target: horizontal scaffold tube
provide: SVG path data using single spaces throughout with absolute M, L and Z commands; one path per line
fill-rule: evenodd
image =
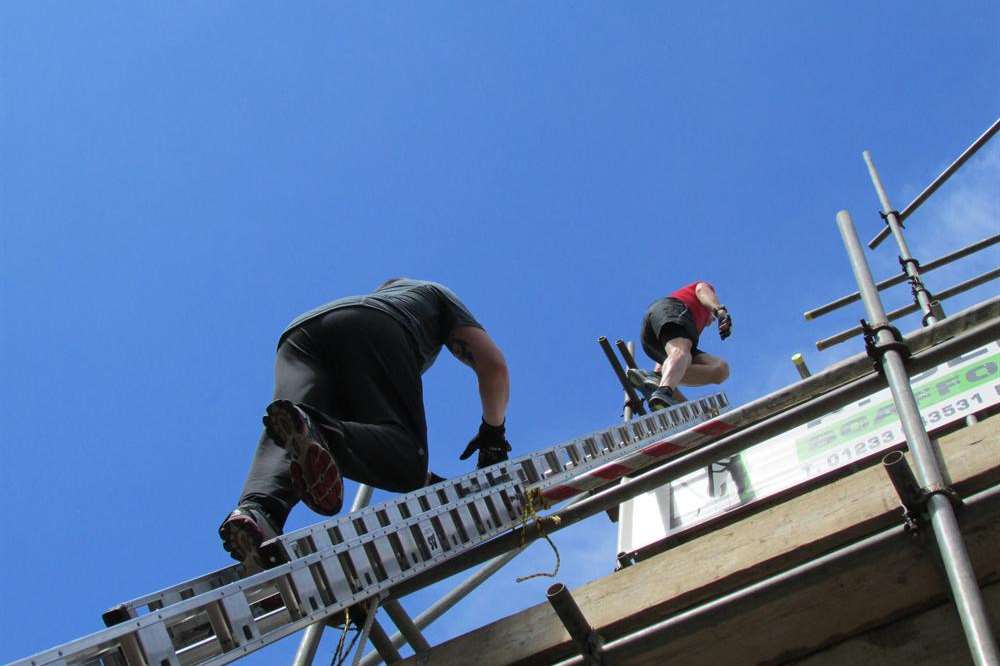
M 919 269 L 922 275 L 979 251 L 990 247 L 1000 242 L 1000 234 L 995 234 L 991 236 L 934 260 L 920 264 Z M 806 320 L 812 320 L 854 302 L 861 301 L 860 291 L 856 291 L 851 294 L 842 297 L 827 304 L 806 312 L 803 315 Z M 877 290 L 881 291 L 904 282 L 910 278 L 907 274 L 903 272 L 880 282 L 876 285 Z
M 935 179 L 903 209 L 898 218 L 901 224 L 914 212 L 970 158 L 1000 130 L 1000 119 L 998 119 L 981 135 Z M 868 243 L 869 249 L 874 249 L 891 233 L 887 226 L 881 229 Z
M 727 614 L 739 613 L 744 608 L 754 607 L 785 594 L 785 588 L 792 584 L 802 584 L 810 580 L 826 578 L 834 565 L 850 561 L 865 552 L 884 544 L 909 537 L 906 526 L 902 523 L 775 575 L 694 607 L 642 629 L 604 644 L 602 655 L 607 663 L 616 663 L 648 652 L 651 647 L 676 640 L 685 633 L 703 626 L 711 626 L 717 617 L 713 614 L 724 609 Z M 994 486 L 964 499 L 964 504 L 970 512 L 986 510 L 1000 502 L 1000 486 Z M 582 657 L 574 657 L 558 662 L 558 666 L 577 666 L 585 663 Z
M 994 269 L 944 290 L 935 295 L 935 300 L 942 301 L 965 292 L 1000 277 L 1000 268 Z M 857 326 L 816 342 L 817 350 L 822 351 L 858 335 L 863 332 L 861 326 Z M 920 306 L 915 303 L 911 303 L 890 312 L 885 316 L 890 322 L 920 310 Z

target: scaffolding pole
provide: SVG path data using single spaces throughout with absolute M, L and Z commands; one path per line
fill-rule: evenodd
M 901 224 L 911 214 L 945 182 L 994 135 L 1000 130 L 1000 119 L 998 119 L 979 137 L 950 165 L 899 214 L 898 220 Z M 884 228 L 868 243 L 869 249 L 875 249 L 890 233 L 889 228 Z
M 897 243 L 900 252 L 899 259 L 904 272 L 908 277 L 913 288 L 914 299 L 923 313 L 922 322 L 925 326 L 936 321 L 943 316 L 939 305 L 932 301 L 930 294 L 923 284 L 920 276 L 919 263 L 912 256 L 902 232 L 902 223 L 897 212 L 892 207 L 871 157 L 870 151 L 865 150 L 862 154 L 868 168 L 871 180 L 883 209 L 882 216 Z
M 309 625 L 304 632 L 293 660 L 293 666 L 310 666 L 315 658 L 325 627 L 325 620 Z M 355 512 L 365 507 L 370 503 L 373 492 L 373 487 L 363 484 L 359 484 L 350 511 Z
M 849 213 L 841 210 L 837 215 L 837 222 L 870 323 L 875 331 L 876 349 L 880 350 L 882 370 L 888 383 L 916 468 L 918 481 L 928 494 L 926 505 L 932 527 L 971 653 L 977 665 L 997 664 L 1000 660 L 988 617 L 977 582 L 932 444 L 924 427 L 895 336 L 888 328 L 888 321 Z
M 425 628 L 454 606 L 520 553 L 522 549 L 516 549 L 496 557 L 441 598 L 413 620 L 414 625 L 419 629 Z M 383 660 L 377 652 L 371 652 L 362 659 L 359 666 L 374 666 Z M 398 648 L 407 641 L 400 631 L 390 638 L 391 645 Z
M 524 548 L 517 548 L 494 558 L 430 606 L 422 613 L 412 620 L 413 626 L 418 630 L 425 628 L 467 596 L 518 555 Z M 374 666 L 382 662 L 382 657 L 375 651 L 366 654 L 358 666 Z M 398 627 L 402 630 L 394 635 L 389 639 L 393 647 L 401 647 L 408 639 L 403 635 L 402 627 Z M 580 498 L 574 498 L 570 503 L 576 502 Z M 428 644 L 426 649 L 431 649 Z

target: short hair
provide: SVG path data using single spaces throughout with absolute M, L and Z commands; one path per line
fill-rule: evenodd
M 376 291 L 380 290 L 405 279 L 407 279 L 403 277 L 394 277 L 385 281 L 377 287 Z

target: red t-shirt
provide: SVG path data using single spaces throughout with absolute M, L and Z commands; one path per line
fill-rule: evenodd
M 696 281 L 673 292 L 668 296 L 683 302 L 691 313 L 699 335 L 704 328 L 711 320 L 713 315 L 712 311 L 701 303 L 696 294 L 696 286 L 704 281 Z M 708 286 L 714 288 L 710 283 L 704 282 Z

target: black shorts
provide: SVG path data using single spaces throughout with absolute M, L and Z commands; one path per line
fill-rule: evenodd
M 647 310 L 643 319 L 640 339 L 644 352 L 657 363 L 661 363 L 666 359 L 665 345 L 670 339 L 685 338 L 692 342 L 692 356 L 703 353 L 697 346 L 699 339 L 699 334 L 689 309 L 678 299 L 667 297 L 653 302 Z

